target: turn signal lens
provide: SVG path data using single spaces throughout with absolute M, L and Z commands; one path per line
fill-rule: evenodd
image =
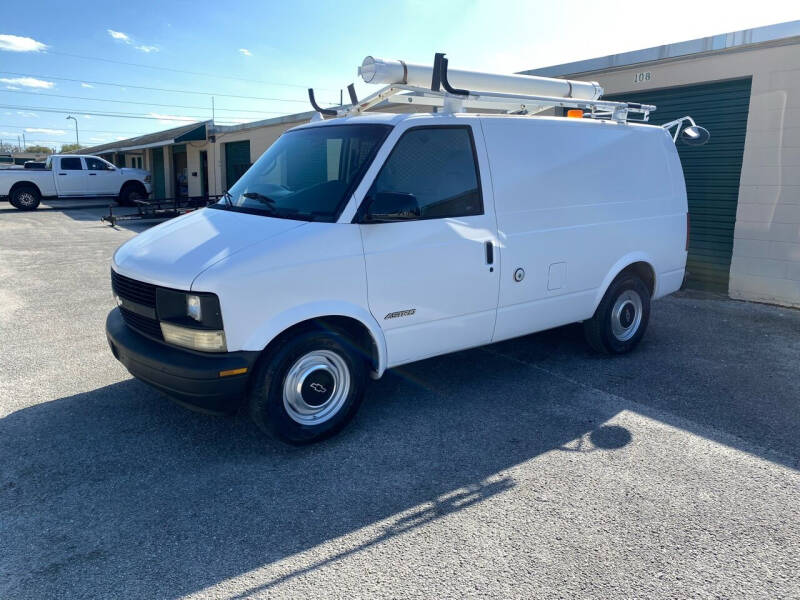
M 567 117 L 572 118 L 583 118 L 583 111 L 579 109 L 571 109 L 567 111 Z
M 213 352 L 223 352 L 227 350 L 224 331 L 220 330 L 202 330 L 183 327 L 161 321 L 160 325 L 163 335 L 165 341 L 176 345 L 200 351 Z

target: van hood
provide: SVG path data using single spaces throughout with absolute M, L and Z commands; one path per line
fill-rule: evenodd
M 200 273 L 214 264 L 250 246 L 307 224 L 307 222 L 205 208 L 168 221 L 138 235 L 119 247 L 113 256 L 113 268 L 122 275 L 161 286 L 190 291 L 192 282 Z

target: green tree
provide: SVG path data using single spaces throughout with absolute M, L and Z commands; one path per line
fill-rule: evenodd
M 33 146 L 27 146 L 26 151 L 33 153 L 38 153 L 51 154 L 53 149 L 43 146 L 35 145 Z
M 86 147 L 78 144 L 65 144 L 61 146 L 61 153 L 67 153 L 74 152 Z

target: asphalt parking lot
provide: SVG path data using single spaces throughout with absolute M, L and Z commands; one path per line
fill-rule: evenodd
M 111 357 L 102 328 L 112 302 L 108 274 L 111 252 L 137 230 L 100 225 L 101 208 L 22 213 L 0 203 L 0 598 L 351 597 L 789 598 L 800 594 L 800 311 L 687 293 L 655 302 L 649 331 L 635 354 L 616 358 L 594 357 L 584 345 L 579 325 L 408 365 L 371 384 L 360 414 L 342 435 L 313 447 L 293 449 L 265 439 L 245 417 L 217 418 L 186 411 L 134 379 Z

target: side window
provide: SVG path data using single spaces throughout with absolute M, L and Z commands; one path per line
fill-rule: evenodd
M 81 159 L 76 157 L 66 157 L 60 159 L 60 168 L 63 170 L 82 170 Z
M 85 159 L 88 170 L 99 171 L 107 170 L 107 166 L 105 162 L 95 158 L 89 158 L 85 158 Z
M 449 127 L 430 127 L 410 129 L 398 141 L 370 189 L 367 198 L 382 193 L 412 194 L 420 207 L 420 219 L 458 217 L 483 214 L 483 207 L 473 144 L 470 129 L 465 126 Z

